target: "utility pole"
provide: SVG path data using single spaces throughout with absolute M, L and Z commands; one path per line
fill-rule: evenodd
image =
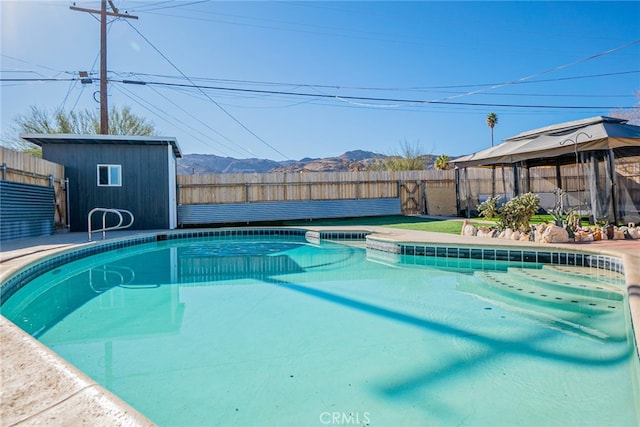
M 100 134 L 106 135 L 109 134 L 108 115 L 107 90 L 107 16 L 111 16 L 123 18 L 139 19 L 135 16 L 126 14 L 120 14 L 118 9 L 114 5 L 112 0 L 106 0 L 101 0 L 101 10 L 97 10 L 70 6 L 71 10 L 100 14 L 100 31 L 101 37 L 100 60 L 100 115 L 101 119 L 100 124 Z M 107 1 L 109 2 L 113 12 L 107 11 Z

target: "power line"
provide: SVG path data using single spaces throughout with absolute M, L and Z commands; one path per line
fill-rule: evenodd
M 279 19 L 273 19 L 262 16 L 254 16 L 223 13 L 201 8 L 182 10 L 186 12 L 192 12 L 195 16 L 188 13 L 179 15 L 166 13 L 149 12 L 153 15 L 164 16 L 174 19 L 183 19 L 262 29 L 335 37 L 371 40 L 394 43 L 424 45 L 436 46 L 442 48 L 451 49 L 451 44 L 444 41 L 436 41 L 432 38 L 416 37 L 410 34 L 393 33 L 376 31 L 359 30 L 355 24 L 348 27 L 341 27 L 318 25 L 310 22 L 294 21 L 286 21 Z M 285 2 L 287 6 L 305 6 L 337 11 L 342 15 L 346 12 L 356 14 L 355 21 L 363 18 L 363 12 L 356 10 L 306 4 L 311 2 Z M 515 31 L 539 35 L 534 31 L 523 31 L 523 27 L 502 29 L 510 34 Z M 535 51 L 547 52 L 547 49 L 530 46 L 526 48 L 528 53 Z M 501 51 L 508 49 L 522 50 L 517 46 L 505 45 Z M 595 37 L 591 34 L 592 39 L 612 40 L 612 38 Z M 468 43 L 462 46 L 468 49 L 474 49 Z M 225 19 L 211 18 L 211 15 L 219 16 Z M 386 13 L 383 17 L 387 20 L 391 18 Z M 367 14 L 372 13 L 368 9 Z M 548 33 L 548 28 L 544 30 Z
M 75 81 L 70 84 L 66 94 L 63 99 L 61 103 L 56 110 L 56 112 L 61 111 L 62 111 L 73 89 L 77 84 L 77 81 Z
M 58 81 L 69 81 L 80 80 L 77 78 L 56 78 L 52 77 L 46 78 L 43 77 L 39 78 L 0 78 L 0 81 L 15 82 L 37 82 Z
M 188 115 L 206 128 L 228 141 L 228 142 L 233 143 L 231 140 L 209 125 L 196 117 L 184 108 L 180 106 L 168 97 L 163 94 L 159 91 L 151 86 L 148 87 L 168 102 L 183 112 Z M 240 153 L 235 148 L 216 140 L 217 143 L 237 153 Z M 253 154 L 248 150 L 241 146 L 237 146 L 249 154 Z M 200 132 L 202 135 L 212 139 L 209 135 L 206 135 Z M 186 127 L 188 125 L 181 121 Z M 175 116 L 174 119 L 179 120 Z
M 398 91 L 409 92 L 430 91 L 434 89 L 448 89 L 482 87 L 494 86 L 502 83 L 488 83 L 424 86 L 396 87 L 349 86 L 306 83 L 265 81 L 211 78 L 207 77 L 195 77 L 191 76 L 186 78 L 187 81 L 208 81 L 235 84 L 300 87 L 319 88 L 342 90 Z M 512 84 L 533 84 L 550 82 L 609 77 L 632 74 L 640 74 L 640 70 L 630 70 L 626 71 L 604 73 L 556 78 L 532 80 L 515 82 Z M 173 75 L 149 73 L 131 72 L 115 72 L 120 75 L 127 74 L 138 77 L 143 76 L 164 78 L 171 79 L 185 79 L 185 77 Z M 581 96 L 600 97 L 603 95 L 566 95 L 554 94 L 550 95 L 532 94 L 512 94 L 518 96 Z M 42 75 L 42 74 L 32 70 L 0 70 L 0 73 L 32 73 Z M 51 70 L 59 73 L 66 73 L 71 74 L 74 72 L 66 71 L 59 71 L 46 67 Z M 5 55 L 0 55 L 22 62 L 26 62 L 16 58 Z M 614 97 L 608 94 L 607 97 Z
M 527 76 L 502 83 L 486 88 L 468 92 L 439 99 L 438 101 L 440 101 L 468 96 L 507 86 L 515 84 L 519 82 L 530 80 L 539 76 L 562 70 L 597 58 L 622 50 L 640 43 L 640 40 L 634 40 L 632 42 L 585 57 L 578 60 L 549 69 Z
M 155 4 L 156 7 L 153 8 L 154 4 L 144 5 L 137 8 L 131 9 L 131 11 L 141 12 L 147 12 L 157 10 L 162 10 L 166 9 L 182 7 L 203 3 L 209 2 L 209 0 L 198 0 L 186 3 L 180 2 L 179 3 L 165 6 L 158 6 L 161 4 L 169 3 L 173 3 L 173 1 L 163 1 Z
M 608 109 L 623 109 L 636 108 L 632 106 L 609 106 L 599 105 L 595 106 L 573 105 L 522 104 L 506 103 L 489 103 L 448 101 L 401 98 L 358 96 L 313 93 L 276 90 L 253 89 L 219 86 L 174 83 L 151 81 L 137 81 L 124 79 L 120 80 L 110 79 L 111 82 L 127 84 L 150 85 L 179 88 L 198 89 L 209 100 L 213 102 L 222 110 L 226 111 L 203 90 L 213 90 L 237 93 L 247 93 L 304 97 L 323 99 L 343 100 L 366 102 L 387 102 L 418 105 L 439 105 L 519 108 L 562 109 L 572 110 L 581 109 L 597 110 Z M 76 78 L 0 78 L 0 82 L 8 81 L 15 82 L 28 82 L 65 81 L 80 80 Z
M 170 123 L 173 121 L 177 122 L 179 125 L 172 124 L 177 127 L 182 124 L 187 133 L 194 139 L 216 150 L 221 151 L 226 155 L 223 150 L 210 144 L 209 140 L 215 140 L 208 135 L 204 134 L 204 133 L 193 128 L 183 121 L 161 109 L 157 106 L 147 101 L 142 99 L 123 87 L 117 86 L 116 87 L 120 92 L 139 105 L 153 114 Z M 198 133 L 208 139 L 204 140 L 190 133 L 190 130 Z M 157 110 L 165 116 L 162 116 L 153 109 Z M 235 150 L 234 151 L 239 154 L 239 152 Z
M 361 96 L 338 95 L 274 90 L 235 88 L 220 86 L 215 86 L 161 82 L 147 81 L 139 81 L 134 84 L 154 85 L 172 87 L 191 88 L 201 90 L 214 90 L 245 93 L 252 93 L 278 95 L 295 96 L 343 100 L 378 102 L 388 102 L 408 104 L 458 105 L 492 107 L 531 108 L 562 109 L 600 109 L 631 108 L 622 106 L 572 106 L 524 104 L 488 103 L 470 102 L 465 102 L 400 98 L 373 97 Z M 133 83 L 132 81 L 124 80 L 120 80 L 119 83 Z
M 513 84 L 533 84 L 543 82 L 561 81 L 582 79 L 600 77 L 606 77 L 618 75 L 631 74 L 635 74 L 640 73 L 640 70 L 633 70 L 631 71 L 617 72 L 597 74 L 581 76 L 572 76 L 561 78 L 548 79 L 544 79 L 528 81 L 522 81 Z
M 81 89 L 74 103 L 70 110 L 72 112 L 74 111 L 84 91 L 86 85 L 82 83 Z M 92 74 L 96 64 L 100 58 L 102 52 L 98 51 L 95 57 L 90 69 Z M 64 106 L 72 88 L 76 86 L 77 82 L 72 84 L 70 88 L 69 92 L 58 109 L 60 112 Z M 107 36 L 110 32 L 112 27 L 109 23 L 107 31 Z
M 345 86 L 341 85 L 312 84 L 308 83 L 284 82 L 262 81 L 230 79 L 222 79 L 202 77 L 190 77 L 189 81 L 208 81 L 236 84 L 280 86 L 308 87 L 313 88 L 361 90 L 382 91 L 426 91 L 434 89 L 445 89 L 466 88 L 494 86 L 501 83 L 486 83 L 430 86 L 396 87 Z M 640 70 L 632 70 L 628 71 L 615 72 L 557 78 L 526 81 L 518 82 L 513 84 L 532 84 L 544 82 L 560 81 L 593 78 L 607 77 L 630 74 L 640 74 Z M 181 79 L 183 77 L 172 75 L 131 72 L 132 75 L 166 78 Z
M 207 97 L 207 99 L 215 105 L 229 117 L 246 131 L 256 138 L 258 140 L 286 159 L 290 160 L 288 157 L 259 136 L 223 107 L 202 90 L 203 95 Z M 131 23 L 127 22 L 132 29 L 141 37 L 179 73 L 188 80 L 193 83 L 186 74 L 185 74 L 171 61 L 137 29 Z
M 72 10 L 90 13 L 91 15 L 96 14 L 100 14 L 100 38 L 101 42 L 100 53 L 101 60 L 100 61 L 100 133 L 105 135 L 109 133 L 108 118 L 107 85 L 107 16 L 112 16 L 118 18 L 123 18 L 138 19 L 137 16 L 119 13 L 119 11 L 114 5 L 112 0 L 108 0 L 110 6 L 113 12 L 107 11 L 107 0 L 101 0 L 101 9 L 97 10 L 78 7 L 74 5 L 69 7 Z
M 59 74 L 63 73 L 67 73 L 71 74 L 73 72 L 66 71 L 62 71 L 56 70 L 50 67 L 42 65 L 31 63 L 21 59 L 8 55 L 4 54 L 0 54 L 0 56 L 19 62 L 29 65 L 38 67 L 57 72 Z M 39 72 L 33 71 L 29 71 L 40 75 L 41 75 Z
M 160 5 L 169 3 L 173 3 L 176 1 L 174 0 L 165 0 L 156 2 L 152 3 L 149 3 L 145 1 L 143 1 L 141 6 L 137 7 L 129 8 L 132 12 L 135 11 L 135 12 L 140 11 L 144 11 L 145 8 L 152 7 L 156 7 Z

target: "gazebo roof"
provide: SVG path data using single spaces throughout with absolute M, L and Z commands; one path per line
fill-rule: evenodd
M 602 150 L 624 147 L 640 147 L 640 126 L 629 125 L 625 119 L 598 116 L 591 118 L 562 123 L 521 133 L 508 138 L 498 145 L 472 154 L 460 157 L 451 161 L 457 168 L 506 164 L 535 159 L 555 158 L 579 152 Z

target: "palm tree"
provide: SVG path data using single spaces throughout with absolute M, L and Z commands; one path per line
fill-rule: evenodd
M 486 122 L 489 127 L 490 127 L 491 131 L 491 146 L 494 147 L 494 135 L 493 130 L 495 126 L 498 122 L 498 116 L 493 111 L 487 115 Z M 492 197 L 495 197 L 495 164 L 492 168 Z
M 495 112 L 490 112 L 492 113 L 489 113 L 486 119 L 486 124 L 490 127 L 491 131 L 491 146 L 494 146 L 494 137 L 493 130 L 495 126 L 498 122 L 498 117 Z
M 450 162 L 450 157 L 447 155 L 443 154 L 436 158 L 434 165 L 435 169 L 438 170 L 448 170 L 450 169 L 450 165 L 449 160 Z

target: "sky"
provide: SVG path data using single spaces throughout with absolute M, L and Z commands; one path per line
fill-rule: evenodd
M 485 149 L 493 143 L 486 116 L 493 111 L 499 118 L 493 132 L 494 144 L 524 131 L 563 122 L 610 114 L 639 104 L 640 76 L 640 2 L 542 1 L 501 2 L 363 1 L 268 1 L 112 0 L 120 13 L 138 17 L 108 19 L 107 66 L 109 107 L 127 107 L 153 124 L 160 135 L 176 137 L 184 154 L 199 153 L 238 158 L 264 158 L 278 161 L 337 156 L 350 150 L 365 150 L 383 154 L 402 154 L 407 146 L 426 154 L 458 156 Z M 51 114 L 60 109 L 66 111 L 99 110 L 99 82 L 100 24 L 98 15 L 69 9 L 71 5 L 99 11 L 100 0 L 0 1 L 1 35 L 0 75 L 1 137 L 5 142 L 17 137 L 16 118 L 35 106 Z M 80 83 L 79 71 L 87 71 L 94 83 Z

